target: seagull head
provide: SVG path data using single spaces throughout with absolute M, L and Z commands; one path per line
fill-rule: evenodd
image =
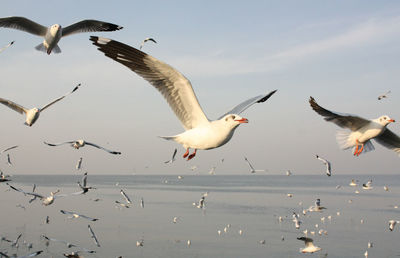
M 54 36 L 59 33 L 61 33 L 61 25 L 57 24 L 55 24 L 50 27 L 50 32 L 52 36 Z
M 381 125 L 386 126 L 390 123 L 395 122 L 395 120 L 386 115 L 384 115 L 380 117 L 379 116 L 378 121 Z
M 229 114 L 225 116 L 220 120 L 222 120 L 228 125 L 233 128 L 235 128 L 239 125 L 243 123 L 248 123 L 248 119 L 244 118 L 241 117 L 241 116 L 234 114 Z

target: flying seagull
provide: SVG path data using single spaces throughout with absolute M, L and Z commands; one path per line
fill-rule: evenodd
M 8 153 L 7 155 L 7 163 L 10 167 L 11 166 L 13 165 L 11 161 L 10 155 Z
M 46 206 L 51 205 L 54 201 L 56 198 L 63 197 L 68 196 L 66 195 L 56 195 L 60 190 L 55 191 L 50 193 L 50 196 L 46 196 L 38 194 L 39 193 L 30 192 L 26 192 L 21 189 L 18 189 L 11 185 L 7 183 L 6 183 L 10 188 L 16 191 L 23 193 L 24 195 L 28 195 L 35 196 L 40 199 L 42 200 L 42 204 Z
M 374 147 L 370 139 L 375 139 L 379 143 L 390 149 L 394 150 L 396 153 L 400 154 L 400 137 L 399 137 L 388 129 L 387 130 L 387 125 L 396 121 L 385 115 L 384 115 L 376 119 L 370 120 L 359 117 L 354 115 L 334 113 L 318 105 L 314 98 L 311 96 L 309 102 L 313 110 L 322 116 L 324 116 L 326 121 L 332 122 L 343 128 L 349 129 L 351 131 L 338 131 L 337 138 L 338 143 L 342 149 L 347 149 L 353 147 L 355 156 L 359 156 L 363 152 L 374 150 Z
M 245 161 L 246 161 L 250 168 L 250 172 L 252 173 L 261 172 L 265 172 L 265 170 L 258 170 L 254 169 L 254 168 L 247 158 L 245 157 L 244 156 Z
M 54 238 L 47 237 L 46 235 L 42 235 L 43 238 L 47 241 L 46 245 L 48 246 L 50 241 L 63 243 L 64 244 L 68 247 L 66 248 L 77 247 L 76 245 L 63 240 L 59 240 Z
M 0 182 L 5 182 L 10 181 L 12 180 L 8 179 L 9 175 L 5 175 L 3 172 L 3 171 L 0 170 Z
M 91 221 L 95 221 L 99 220 L 96 218 L 92 218 L 81 214 L 75 213 L 77 212 L 73 212 L 62 210 L 60 210 L 60 212 L 67 215 L 71 215 L 72 216 L 68 218 L 83 218 Z
M 155 42 L 153 43 L 158 43 L 152 38 L 147 38 L 143 40 L 140 45 L 139 49 L 141 50 L 145 43 L 145 42 L 150 41 Z
M 125 199 L 128 204 L 132 204 L 131 200 L 130 199 L 125 192 L 121 189 L 120 192 L 121 194 Z
M 369 190 L 373 189 L 372 184 L 372 180 L 367 181 L 366 183 L 362 184 L 362 188 L 365 190 Z
M 276 90 L 270 92 L 270 93 L 252 98 L 240 104 L 218 119 L 214 121 L 210 121 L 204 113 L 199 103 L 189 80 L 171 66 L 151 56 L 125 44 L 109 39 L 91 36 L 90 40 L 97 46 L 99 51 L 104 52 L 106 56 L 126 66 L 153 85 L 164 97 L 182 124 L 186 131 L 180 134 L 173 136 L 166 136 L 160 137 L 169 140 L 173 140 L 182 145 L 187 150 L 182 158 L 192 159 L 196 154 L 197 149 L 206 150 L 219 147 L 227 143 L 231 138 L 236 128 L 243 123 L 248 123 L 247 118 L 243 118 L 238 115 L 255 103 L 259 103 L 264 102 L 276 92 Z M 194 149 L 193 153 L 189 155 L 190 148 Z
M 29 201 L 29 203 L 31 203 L 36 200 L 37 196 L 35 194 Z M 36 189 L 36 184 L 34 184 L 32 189 L 32 193 L 34 193 Z
M 88 142 L 84 140 L 80 139 L 80 140 L 71 141 L 59 143 L 50 143 L 44 142 L 46 145 L 54 147 L 54 146 L 58 146 L 68 144 L 72 146 L 73 148 L 78 149 L 85 146 L 86 145 L 92 146 L 105 151 L 111 154 L 117 155 L 121 154 L 121 152 L 113 151 L 100 146 L 93 143 Z
M 37 50 L 46 52 L 49 56 L 53 49 L 55 53 L 61 53 L 61 49 L 58 45 L 59 40 L 63 37 L 77 33 L 87 32 L 106 31 L 115 31 L 124 28 L 118 25 L 101 21 L 95 20 L 83 20 L 79 22 L 73 24 L 64 28 L 59 24 L 55 24 L 49 27 L 46 27 L 28 19 L 24 17 L 10 17 L 0 18 L 0 27 L 16 29 L 30 33 L 44 38 L 44 42 L 35 47 Z
M 77 161 L 76 167 L 76 170 L 80 170 L 82 166 L 82 160 L 83 158 L 82 157 L 78 159 L 80 160 Z
M 0 48 L 0 53 L 9 47 L 14 44 L 15 41 L 11 41 L 11 42 L 2 48 Z
M 94 241 L 97 246 L 100 247 L 100 245 L 95 234 L 94 233 L 90 225 L 88 225 L 88 228 L 92 238 L 93 238 Z
M 96 188 L 87 186 L 87 172 L 85 172 L 82 178 L 82 183 L 78 182 L 77 183 L 82 190 L 82 191 L 74 193 L 73 194 L 75 195 L 84 194 L 88 192 L 89 190 L 94 189 Z
M 384 98 L 387 98 L 389 96 L 387 95 L 391 93 L 390 89 L 389 91 L 388 91 L 385 93 L 379 96 L 378 95 L 378 100 L 380 100 Z
M 392 231 L 393 231 L 396 224 L 399 223 L 400 223 L 400 221 L 394 220 L 390 220 L 389 223 L 389 230 Z
M 327 160 L 323 158 L 318 155 L 316 155 L 316 158 L 320 160 L 325 164 L 326 168 L 326 172 L 327 176 L 331 176 L 331 163 Z
M 41 108 L 39 108 L 35 107 L 31 109 L 28 109 L 7 99 L 0 98 L 0 103 L 8 107 L 21 114 L 25 114 L 26 118 L 25 125 L 32 126 L 36 121 L 39 117 L 40 113 L 46 109 L 47 108 L 56 103 L 77 90 L 81 85 L 82 84 L 77 84 L 72 91 L 67 93 L 63 96 L 58 98 L 47 104 Z
M 321 248 L 317 246 L 314 246 L 313 241 L 313 239 L 306 237 L 300 237 L 296 239 L 306 242 L 305 243 L 305 248 L 300 249 L 300 252 L 305 253 L 313 253 L 318 251 L 322 249 Z
M 40 255 L 43 251 L 44 250 L 39 250 L 41 251 L 38 251 L 28 254 L 24 256 L 20 256 L 17 258 L 25 258 L 34 257 Z
M 175 161 L 175 157 L 177 153 L 177 150 L 176 147 L 173 153 L 172 158 L 170 160 L 163 162 L 166 164 L 170 164 L 174 162 Z

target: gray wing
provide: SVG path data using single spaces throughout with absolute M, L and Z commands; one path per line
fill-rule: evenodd
M 368 124 L 370 121 L 366 119 L 354 115 L 346 114 L 341 114 L 332 112 L 318 105 L 314 98 L 312 97 L 311 96 L 309 102 L 313 110 L 319 114 L 319 115 L 323 116 L 326 121 L 335 123 L 337 125 L 343 128 L 347 128 L 351 130 L 351 131 L 355 131 Z
M 113 151 L 100 146 L 92 143 L 88 142 L 85 141 L 85 144 L 88 145 L 104 150 L 110 153 L 111 154 L 117 155 L 121 154 L 121 152 Z
M 274 90 L 269 93 L 264 95 L 260 95 L 247 100 L 234 107 L 234 108 L 227 112 L 223 115 L 218 118 L 219 120 L 228 114 L 236 114 L 238 115 L 254 104 L 258 103 L 262 103 L 269 99 L 277 90 Z
M 17 112 L 21 114 L 23 114 L 27 112 L 28 110 L 22 106 L 13 102 L 12 101 L 1 98 L 0 99 L 0 103 L 7 106 Z
M 82 180 L 82 184 L 85 188 L 87 184 L 87 172 L 85 172 L 83 177 Z
M 5 149 L 0 152 L 0 154 L 6 152 L 10 150 L 18 147 L 18 145 L 14 146 L 13 146 Z
M 125 199 L 128 204 L 131 204 L 132 203 L 130 199 L 122 189 L 121 188 L 120 192 Z
M 400 137 L 398 136 L 388 129 L 386 129 L 382 134 L 375 138 L 374 138 L 377 142 L 390 149 L 394 151 L 400 155 Z
M 81 217 L 91 221 L 96 221 L 99 219 L 95 218 L 92 218 L 85 215 L 79 214 L 80 216 Z
M 253 167 L 246 157 L 244 157 L 245 160 L 253 172 L 254 171 L 255 171 L 254 167 Z
M 45 36 L 46 33 L 48 28 L 44 26 L 30 20 L 24 17 L 19 17 L 13 16 L 15 17 L 10 17 L 0 18 L 0 27 L 2 27 L 21 30 L 35 35 L 41 36 Z
M 104 53 L 108 57 L 118 62 L 127 67 L 153 85 L 164 97 L 177 117 L 181 122 L 186 130 L 190 129 L 209 122 L 200 105 L 194 92 L 190 81 L 179 72 L 169 65 L 139 50 L 119 42 L 113 40 L 91 36 L 90 39 L 94 45 L 98 46 L 98 50 Z
M 63 96 L 58 98 L 51 102 L 47 104 L 39 110 L 42 111 L 59 101 L 66 97 L 67 96 L 75 92 L 81 85 L 80 82 L 73 90 L 67 93 Z
M 92 238 L 93 238 L 95 243 L 99 248 L 100 246 L 100 245 L 97 239 L 97 238 L 94 233 L 90 225 L 88 225 L 88 228 Z
M 33 257 L 37 256 L 43 252 L 43 250 L 39 250 L 41 251 L 37 251 L 24 256 L 20 256 L 17 258 L 24 258 Z
M 51 143 L 44 142 L 44 144 L 45 144 L 49 146 L 58 146 L 67 144 L 71 144 L 75 142 L 76 141 L 70 141 L 68 142 L 58 143 L 53 143 L 55 144 Z
M 76 33 L 86 32 L 107 31 L 115 31 L 124 28 L 118 25 L 106 22 L 95 20 L 84 20 L 79 22 L 78 22 L 68 26 L 62 29 L 62 36 L 67 36 Z

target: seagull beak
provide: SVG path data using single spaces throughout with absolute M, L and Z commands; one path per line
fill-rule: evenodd
M 236 121 L 240 123 L 248 123 L 248 119 L 244 118 L 237 120 L 233 120 Z
M 390 119 L 390 120 L 387 121 L 389 122 L 395 122 L 395 120 L 394 119 Z

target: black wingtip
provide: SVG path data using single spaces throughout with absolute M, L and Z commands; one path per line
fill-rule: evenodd
M 270 98 L 277 90 L 274 90 L 272 91 L 264 97 L 261 99 L 257 101 L 257 103 L 261 103 L 264 102 Z

